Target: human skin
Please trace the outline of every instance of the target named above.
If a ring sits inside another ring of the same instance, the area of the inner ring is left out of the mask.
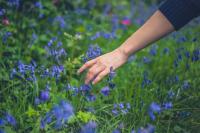
[[[126,40],[119,47],[112,51],[89,61],[88,61],[84,64],[78,69],[77,74],[81,74],[84,70],[88,69],[85,79],[85,84],[89,84],[92,80],[92,84],[95,84],[102,80],[110,71],[110,67],[112,66],[114,70],[118,68],[127,62],[129,56],[144,48],[150,44],[166,36],[175,30],[173,26],[162,13],[158,10],[143,24],[145,25],[142,26]]]

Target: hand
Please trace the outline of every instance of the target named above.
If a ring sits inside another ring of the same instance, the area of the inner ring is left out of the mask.
[[[100,56],[87,62],[79,69],[77,73],[79,74],[85,70],[85,69],[89,69],[86,75],[85,82],[85,84],[88,84],[91,80],[92,82],[92,84],[96,84],[98,82],[105,76],[110,72],[110,67],[112,66],[114,70],[122,65],[127,61],[128,57],[122,50],[118,48],[113,51]]]

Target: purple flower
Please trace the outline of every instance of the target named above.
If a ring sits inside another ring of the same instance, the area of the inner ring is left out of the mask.
[[[93,94],[88,94],[87,96],[86,94],[86,99],[91,102],[91,101],[95,101],[96,100],[96,96]]]
[[[96,122],[93,121],[89,121],[88,123],[81,128],[81,133],[96,133],[96,129],[97,125]]]
[[[5,120],[0,118],[0,127],[4,126],[6,123],[6,121]]]
[[[150,50],[149,53],[150,54],[154,56],[157,54],[157,50],[158,46],[157,45],[153,45]]]
[[[35,44],[34,43],[37,39],[38,38],[37,34],[33,33],[32,34],[31,44]]]
[[[40,104],[40,100],[37,96],[34,101],[34,102],[35,105],[39,105]]]
[[[147,64],[151,62],[151,59],[145,56],[143,58],[143,62]]]
[[[130,132],[132,133],[136,133],[134,129]]]
[[[68,120],[69,117],[74,114],[74,110],[70,103],[69,103],[66,101],[62,100],[59,105],[60,105],[60,108],[61,106],[64,112],[64,117],[63,117],[65,121]]]
[[[111,133],[120,133],[122,132],[118,129],[116,129]]]
[[[0,129],[0,133],[7,133],[2,129]]]
[[[127,109],[131,109],[131,107],[130,103],[127,103],[126,105]]]
[[[40,100],[44,102],[49,100],[50,96],[49,90],[43,90],[42,92],[41,90],[40,96]]]
[[[101,92],[104,96],[108,96],[110,92],[110,89],[107,85],[105,88],[104,86],[101,90]]]
[[[45,116],[45,117],[41,119],[40,126],[41,129],[44,129],[47,123],[48,124],[52,122],[52,112],[48,112]]]
[[[111,81],[116,75],[115,70],[114,72],[112,65],[110,68],[109,77],[109,81]]]
[[[154,113],[160,113],[161,112],[161,108],[160,105],[154,102],[152,102],[149,108],[148,113],[151,119],[151,120],[155,120],[155,116]]]
[[[44,8],[43,7],[42,3],[38,1],[38,2],[35,3],[35,7],[36,7],[40,9]]]
[[[114,115],[118,115],[119,114],[118,110],[114,109],[113,108],[112,112]]]
[[[164,54],[168,54],[169,52],[169,48],[164,48],[163,52]]]
[[[184,90],[190,88],[190,85],[188,81],[184,81],[183,85],[182,86],[182,87]]]
[[[90,85],[84,84],[80,86],[80,90],[82,91],[86,91],[84,92],[89,91],[92,89]]]
[[[145,71],[143,74],[143,78],[144,78],[142,82],[142,88],[144,88],[144,86],[149,85],[150,85],[152,81],[148,79],[148,73]]]
[[[3,16],[6,12],[6,10],[1,8],[0,9],[0,16]]]
[[[63,17],[61,16],[57,16],[54,20],[54,22],[58,22],[60,24],[60,28],[64,28],[66,25],[66,23]]]
[[[12,34],[11,32],[7,32],[3,35],[2,40],[3,41],[1,42],[6,43],[9,37],[13,35]]]
[[[16,120],[15,119],[11,114],[7,113],[6,114],[5,118],[8,123],[13,126],[16,126]]]
[[[51,77],[55,77],[57,79],[60,77],[62,72],[63,72],[64,68],[61,64],[61,66],[58,66],[54,65],[53,67],[52,65],[51,72]]]
[[[84,63],[99,56],[102,54],[101,48],[96,44],[97,45],[89,45],[89,47],[86,53],[85,57],[83,57],[83,61]]]
[[[185,52],[185,57],[189,59],[190,57],[190,52],[188,51]]]
[[[122,103],[120,103],[119,106],[121,109],[124,109],[124,104]]]
[[[163,106],[164,109],[171,109],[173,106],[172,102],[166,102],[168,103],[164,103]]]
[[[96,34],[90,37],[90,40],[95,40],[101,36],[101,32],[96,32]]]
[[[7,0],[7,4],[10,6],[16,6],[18,8],[20,4],[20,0]]]
[[[155,127],[152,125],[148,124],[147,127],[143,128],[140,128],[138,129],[138,133],[154,133],[155,131]]]
[[[192,57],[192,61],[195,62],[199,60],[200,60],[200,49],[198,48],[194,50],[193,53]]]
[[[169,91],[168,92],[168,96],[171,100],[175,95],[175,93],[171,90]]]
[[[40,127],[43,129],[45,128],[46,124],[50,123],[51,122],[53,121],[51,120],[55,120],[54,128],[56,129],[60,129],[61,128],[66,124],[70,117],[72,117],[74,114],[73,108],[70,103],[64,100],[63,100],[57,105],[53,106],[53,108],[46,114],[44,118],[41,119]]]
[[[161,110],[160,105],[154,102],[152,102],[150,106],[150,109],[154,112],[155,112],[159,113]]]

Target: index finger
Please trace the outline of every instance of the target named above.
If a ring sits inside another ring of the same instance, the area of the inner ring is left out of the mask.
[[[89,67],[93,65],[97,62],[96,59],[92,59],[94,60],[91,60],[87,62],[79,69],[78,69],[77,73],[79,74]]]

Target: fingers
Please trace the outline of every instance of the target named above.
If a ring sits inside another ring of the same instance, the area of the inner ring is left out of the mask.
[[[85,70],[86,69],[95,64],[97,60],[96,59],[92,59],[94,60],[91,60],[85,63],[77,72],[79,74]]]
[[[97,82],[101,81],[103,77],[107,75],[109,72],[109,71],[110,70],[106,69],[100,73],[99,74],[94,80],[92,83],[92,84],[96,84]]]
[[[96,77],[94,76],[96,76],[107,67],[101,64],[95,64],[95,65],[91,67],[88,71],[85,81],[85,84],[89,84],[88,83]]]

